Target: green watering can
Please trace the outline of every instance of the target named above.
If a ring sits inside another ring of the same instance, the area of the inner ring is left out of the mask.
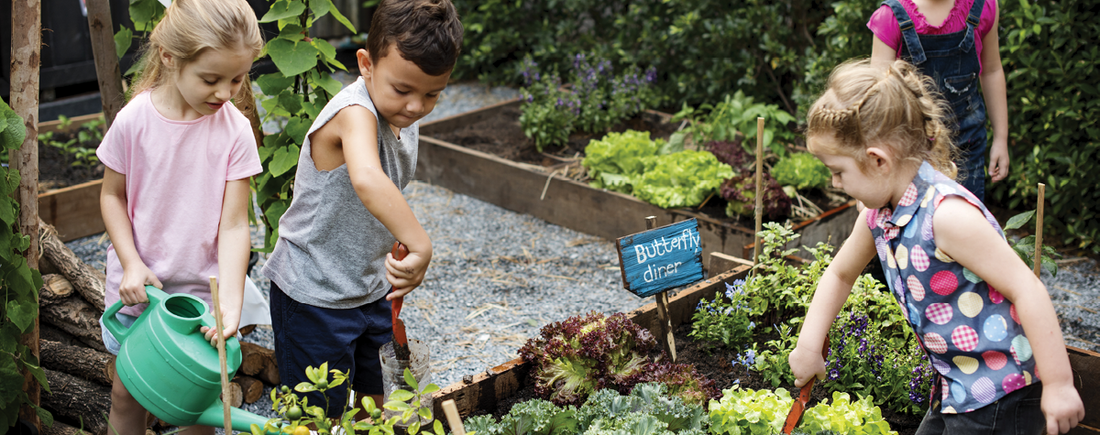
[[[216,427],[224,426],[224,406],[219,397],[221,390],[218,350],[207,342],[200,330],[200,326],[216,327],[214,317],[208,313],[208,306],[201,298],[188,294],[168,294],[152,286],[145,286],[150,305],[128,329],[114,315],[124,306],[120,300],[107,309],[102,317],[104,325],[122,345],[116,360],[117,374],[127,389],[145,409],[168,424],[179,426],[202,425]],[[262,428],[268,419],[235,407],[231,409],[232,429],[250,433],[250,424],[257,424]],[[227,370],[230,379],[240,366],[242,357],[238,340],[232,337],[226,340]]]

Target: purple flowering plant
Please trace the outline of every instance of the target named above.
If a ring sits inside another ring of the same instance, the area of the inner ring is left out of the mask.
[[[564,146],[568,141],[569,134],[576,130],[592,133],[605,132],[617,123],[660,103],[661,99],[655,87],[656,70],[652,67],[644,71],[635,65],[627,65],[617,74],[611,61],[592,54],[579,53],[573,56],[572,70],[565,76],[572,89],[564,89],[562,77],[554,73],[540,72],[538,64],[528,55],[521,63],[519,70],[524,86],[520,89],[523,101],[520,122],[525,134],[533,139],[539,151],[550,145]]]
[[[874,397],[875,403],[898,411],[919,414],[926,410],[933,372],[926,354],[918,344],[898,305],[883,285],[869,275],[862,275],[855,283],[852,293],[830,331],[831,345],[826,363],[827,377],[823,385],[831,391],[843,391]]]

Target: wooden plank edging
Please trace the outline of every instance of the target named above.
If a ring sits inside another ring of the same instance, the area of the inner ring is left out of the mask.
[[[55,227],[62,241],[69,241],[106,231],[102,217],[100,205],[100,196],[102,185],[101,179],[38,194],[39,215],[43,221]]]
[[[449,399],[454,400],[461,416],[466,416],[480,410],[492,411],[500,400],[510,396],[524,387],[531,367],[519,357],[473,376],[470,382],[460,381],[445,387],[433,395],[433,415],[442,415],[442,402]],[[724,291],[724,284],[746,277],[749,269],[745,265],[704,280],[676,292],[669,297],[669,313],[673,327],[689,321],[699,301],[704,298],[712,298],[717,292]],[[656,331],[657,324],[656,303],[651,302],[626,314],[635,322],[651,331]]]

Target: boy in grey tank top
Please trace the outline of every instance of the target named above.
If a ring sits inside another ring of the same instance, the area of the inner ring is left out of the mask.
[[[271,280],[271,311],[276,357],[283,385],[293,386],[306,381],[305,368],[328,362],[330,369],[350,371],[352,389],[359,395],[370,395],[380,407],[382,390],[378,348],[391,340],[391,301],[415,289],[423,280],[432,255],[432,243],[400,192],[412,179],[415,170],[418,142],[418,120],[430,113],[448,81],[462,43],[462,26],[450,0],[383,0],[374,13],[365,49],[356,52],[361,78],[331,99],[311,126],[300,153],[292,203],[280,220],[279,239],[262,272]],[[328,401],[318,392],[307,394],[310,404],[330,404],[328,416],[335,416],[348,401],[344,387],[328,390]],[[396,238],[408,248],[408,255],[400,262],[388,253]]]

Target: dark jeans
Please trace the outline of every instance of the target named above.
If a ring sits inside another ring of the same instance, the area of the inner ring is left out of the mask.
[[[1045,418],[1040,408],[1043,385],[1036,383],[1015,391],[984,407],[970,412],[954,414],[942,414],[937,406],[932,406],[923,419],[916,433],[918,435],[944,434],[1035,435],[1045,433]]]
[[[327,309],[299,302],[288,296],[272,281],[270,295],[272,325],[275,338],[275,354],[282,384],[294,388],[299,382],[310,382],[305,373],[306,366],[318,367],[328,361],[328,368],[348,372],[352,389],[360,394],[379,395],[383,393],[379,347],[392,340],[391,303],[384,299],[351,309]],[[328,417],[337,416],[348,400],[347,383],[327,391]],[[317,392],[303,394],[309,398],[309,404],[325,408],[326,398]]]

